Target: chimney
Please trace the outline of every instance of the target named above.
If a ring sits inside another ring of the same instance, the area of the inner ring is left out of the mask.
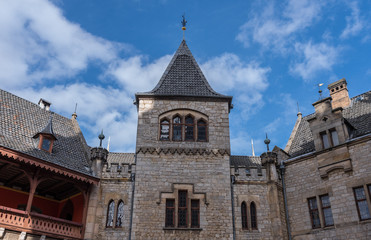
[[[49,111],[50,109],[50,105],[52,104],[48,101],[44,99],[40,98],[39,102],[38,103],[38,104],[41,108],[46,110]]]
[[[343,108],[348,107],[350,104],[350,100],[347,87],[347,83],[345,78],[344,78],[328,85],[328,88],[330,92],[330,95],[332,99],[332,109],[335,109],[340,107]]]

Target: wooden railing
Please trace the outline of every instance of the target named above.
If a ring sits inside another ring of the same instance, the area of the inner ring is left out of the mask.
[[[58,237],[73,239],[82,239],[82,229],[83,225],[78,223],[41,214],[35,213],[29,213],[29,214],[25,211],[0,206],[0,227],[2,227],[18,231],[22,231],[32,233],[37,233],[42,235]]]

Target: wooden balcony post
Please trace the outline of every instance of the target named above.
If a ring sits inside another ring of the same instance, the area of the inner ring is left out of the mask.
[[[89,186],[86,190],[82,192],[83,194],[84,199],[83,214],[82,221],[83,227],[82,232],[82,236],[84,236],[86,225],[87,214],[89,199],[91,186]]]
[[[30,189],[27,203],[26,212],[29,213],[31,212],[31,209],[34,196],[36,189],[38,185],[41,181],[42,180],[38,178],[39,174],[39,168],[33,175],[32,177],[29,173],[25,172],[29,180],[30,184]]]

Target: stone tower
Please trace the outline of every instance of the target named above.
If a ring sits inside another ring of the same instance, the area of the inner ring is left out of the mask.
[[[183,40],[156,87],[150,92],[136,93],[136,102],[138,110],[138,123],[136,149],[136,172],[133,213],[132,239],[233,239],[229,162],[230,152],[229,117],[232,97],[223,95],[216,92],[211,88],[191,53],[185,41]]]

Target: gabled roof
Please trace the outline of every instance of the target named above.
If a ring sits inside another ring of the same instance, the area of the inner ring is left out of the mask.
[[[183,40],[157,85],[151,92],[137,93],[135,97],[142,96],[164,96],[173,97],[177,96],[188,97],[197,97],[216,98],[229,99],[230,102],[233,97],[220,94],[214,91],[209,84],[196,61],[194,58],[185,41]]]
[[[352,98],[350,106],[344,109],[342,114],[346,122],[348,122],[354,129],[352,136],[352,138],[359,137],[366,134],[371,133],[371,91],[365,93]],[[315,151],[313,136],[309,126],[308,119],[315,117],[313,112],[312,114],[305,116],[301,121],[299,125],[290,148],[288,149],[288,153],[291,157],[295,157],[303,154]]]
[[[85,149],[89,149],[74,122],[75,121],[41,108],[38,105],[16,96],[10,93],[0,89],[0,111],[1,115],[0,122],[0,146],[43,160],[80,173],[86,174],[91,176],[91,170],[89,164],[88,154]],[[38,149],[38,141],[33,137],[47,126],[50,121],[50,115],[53,115],[53,133],[57,139],[54,143],[52,153]]]

